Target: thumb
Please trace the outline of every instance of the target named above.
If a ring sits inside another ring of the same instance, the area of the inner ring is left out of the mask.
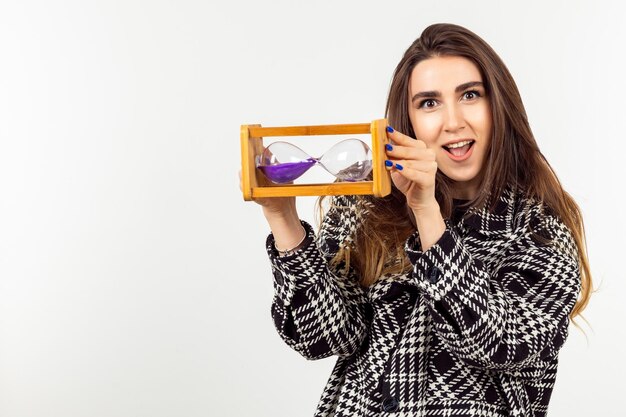
[[[407,187],[408,182],[411,181],[406,178],[400,173],[395,170],[391,172],[391,178],[394,184],[399,190],[404,191]]]

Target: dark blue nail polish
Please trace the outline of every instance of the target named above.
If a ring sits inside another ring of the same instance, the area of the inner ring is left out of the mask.
[[[393,149],[392,145],[388,144],[387,145],[386,143],[385,148],[388,151],[392,151]]]
[[[397,170],[403,170],[403,166],[399,164],[396,164],[395,166]]]
[[[393,166],[393,163],[389,160],[385,160],[385,166],[389,167]]]
[[[391,126],[387,126],[386,130],[388,131],[386,132],[393,133],[394,131],[394,130]]]

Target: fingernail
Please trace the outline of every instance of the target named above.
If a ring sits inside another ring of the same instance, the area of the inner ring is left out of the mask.
[[[393,163],[389,160],[385,160],[385,166],[389,167],[393,166]]]
[[[394,130],[391,126],[387,126],[386,128],[387,132],[392,133],[394,132]]]
[[[385,147],[387,151],[392,151],[393,149],[392,145],[388,144],[386,144]]]
[[[396,164],[395,166],[397,170],[403,170],[403,166],[399,164]]]

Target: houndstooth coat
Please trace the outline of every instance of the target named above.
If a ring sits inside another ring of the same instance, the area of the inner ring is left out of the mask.
[[[354,197],[334,197],[317,238],[309,224],[302,222],[308,234],[305,247],[295,254],[280,258],[275,250],[272,235],[267,238],[267,249],[272,266],[275,293],[271,310],[276,329],[285,343],[310,360],[337,355],[338,359],[318,405],[315,416],[542,416],[546,414],[557,371],[557,355],[567,336],[570,313],[579,294],[580,278],[576,247],[568,228],[533,201],[525,199],[509,190],[502,195],[494,212],[472,209],[469,217],[446,221],[446,230],[437,243],[426,251],[421,251],[418,232],[407,238],[405,249],[413,268],[409,274],[382,277],[368,288],[361,287],[353,269],[329,267],[329,261],[341,245],[350,244],[364,207],[358,206]],[[532,234],[531,229],[538,235],[552,239],[549,245]]]

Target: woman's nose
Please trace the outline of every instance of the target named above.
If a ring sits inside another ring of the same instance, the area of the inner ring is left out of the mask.
[[[458,109],[456,105],[448,106],[444,122],[444,129],[449,132],[454,132],[463,128],[464,124],[463,119],[464,121],[463,115],[460,109]]]

